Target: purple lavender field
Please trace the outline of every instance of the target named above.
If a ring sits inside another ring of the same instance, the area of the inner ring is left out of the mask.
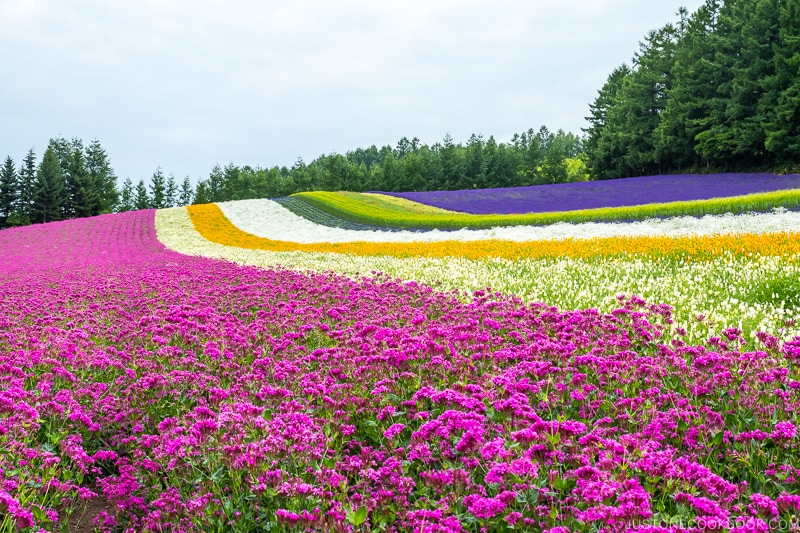
[[[383,193],[446,209],[477,214],[499,214],[565,211],[606,207],[615,207],[716,198],[800,188],[800,174],[780,175],[760,173],[722,173],[702,175],[692,174],[651,176],[601,181],[582,182],[507,188],[472,190],[389,193]]]

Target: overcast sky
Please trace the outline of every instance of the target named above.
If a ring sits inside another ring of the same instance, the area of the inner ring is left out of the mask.
[[[181,179],[206,177],[214,165],[289,166],[300,156],[309,162],[322,153],[343,152],[359,147],[394,145],[403,135],[432,145],[448,133],[458,142],[465,142],[471,133],[494,135],[498,142],[508,141],[514,133],[541,126],[580,133],[589,105],[613,68],[629,61],[647,32],[675,20],[680,5],[694,12],[702,0],[372,0],[214,1],[0,0],[0,158],[10,154],[17,164],[32,146],[39,157],[52,136],[101,141],[119,178],[148,179],[157,166]]]

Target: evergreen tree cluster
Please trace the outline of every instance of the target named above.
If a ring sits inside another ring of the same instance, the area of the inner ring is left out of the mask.
[[[194,192],[193,203],[199,203],[285,196],[296,192],[316,190],[381,191],[407,191],[448,190],[505,187],[587,180],[588,176],[583,155],[583,140],[576,135],[559,130],[554,133],[543,127],[537,131],[531,130],[513,136],[510,143],[497,143],[493,137],[485,139],[480,135],[473,134],[466,144],[455,143],[448,134],[442,142],[428,146],[415,139],[402,138],[394,149],[390,146],[361,148],[342,154],[322,155],[307,165],[301,158],[291,167],[253,168],[249,166],[240,167],[230,164],[224,167],[216,166],[207,178],[199,181]]]
[[[52,138],[38,164],[34,149],[30,150],[17,168],[11,156],[7,156],[0,169],[0,228],[55,221],[130,210],[191,205],[194,197],[194,190],[187,175],[179,185],[171,173],[167,177],[159,167],[147,183],[141,178],[135,186],[129,177],[125,179],[121,188],[117,189],[117,178],[111,166],[107,154],[98,141],[93,141],[86,147],[81,139]]]
[[[0,228],[89,216],[112,212],[117,203],[116,177],[110,165],[107,154],[98,141],[93,141],[86,147],[80,139],[69,140],[62,138],[51,139],[38,165],[34,149],[30,150],[18,168],[9,155],[0,168]]]
[[[763,170],[796,170],[800,143],[800,3],[794,0],[708,0],[691,15],[683,8],[679,13],[679,20],[649,33],[633,58],[632,66],[623,65],[612,72],[590,108],[589,126],[586,130],[586,152],[593,179],[606,179],[704,169],[724,171]]]
[[[125,179],[119,192],[119,200],[116,208],[117,212],[154,208],[159,209],[180,206],[186,206],[193,203],[194,193],[188,174],[183,180],[179,186],[172,172],[166,178],[160,166],[151,177],[149,183],[145,183],[145,179],[139,179],[135,186],[130,178]]]

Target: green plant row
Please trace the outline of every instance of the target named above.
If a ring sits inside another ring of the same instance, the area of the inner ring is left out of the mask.
[[[385,208],[359,200],[354,195],[322,191],[297,193],[291,196],[307,202],[328,213],[346,220],[392,227],[413,228],[480,228],[521,225],[546,225],[561,222],[575,223],[588,222],[617,222],[681,216],[701,216],[709,214],[719,215],[727,213],[766,212],[778,207],[794,209],[800,208],[800,189],[787,190],[713,199],[650,204],[635,206],[615,207],[544,213],[477,215],[459,213],[437,214],[423,214],[406,212]]]

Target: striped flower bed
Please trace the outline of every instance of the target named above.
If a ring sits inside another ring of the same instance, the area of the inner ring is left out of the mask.
[[[493,239],[467,242],[453,241],[396,243],[359,241],[332,243],[303,243],[259,237],[238,229],[214,204],[181,209],[159,211],[156,222],[160,237],[170,248],[189,254],[228,258],[246,264],[266,266],[278,264],[302,270],[333,271],[352,276],[378,271],[405,280],[414,280],[468,293],[488,287],[530,301],[544,301],[563,309],[597,308],[607,312],[614,308],[619,294],[635,294],[654,302],[669,302],[675,307],[676,323],[695,340],[705,339],[728,326],[742,328],[751,339],[758,331],[771,331],[787,338],[799,332],[800,308],[795,288],[800,281],[797,259],[800,241],[795,233],[733,233],[725,235],[624,237],[513,242]],[[793,212],[773,215],[793,217]],[[286,228],[301,228],[289,223]],[[386,232],[387,239],[397,234]]]
[[[408,241],[409,235],[377,232],[369,239],[320,242],[277,207],[267,224],[263,202],[127,213],[0,231],[0,533],[74,530],[92,524],[99,532],[375,531],[473,533],[526,530],[553,533],[681,533],[786,530],[800,519],[797,417],[800,397],[797,235],[786,231],[790,213],[703,220],[712,228],[724,223],[735,233],[687,230],[688,221],[652,222],[646,235],[588,235],[516,241],[490,234],[424,233],[428,242]],[[602,231],[591,225],[571,228],[576,231]]]
[[[365,229],[354,229],[318,224],[294,213],[275,201],[263,199],[221,203],[217,204],[223,215],[238,229],[256,236],[273,240],[306,244],[317,243],[338,243],[358,241],[381,243],[499,240],[520,242],[531,241],[645,236],[664,237],[715,235],[732,233],[743,234],[758,234],[788,232],[800,229],[800,212],[778,210],[768,213],[751,213],[739,215],[707,215],[703,217],[676,217],[664,219],[651,219],[626,223],[601,222],[576,224],[558,223],[547,226],[514,226],[485,229],[465,229],[445,231],[383,231],[376,226]],[[192,206],[190,212],[198,212],[202,209],[208,209],[209,213],[202,216],[210,218],[212,208]]]

